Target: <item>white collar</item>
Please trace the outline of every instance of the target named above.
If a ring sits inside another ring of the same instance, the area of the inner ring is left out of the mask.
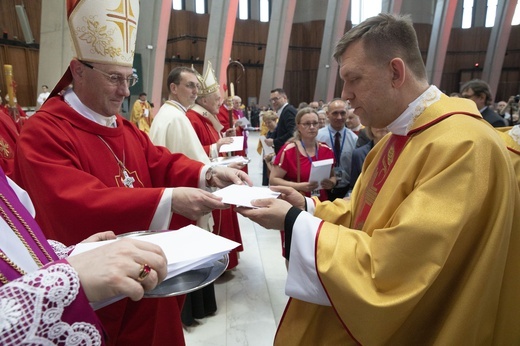
[[[114,115],[107,117],[95,112],[82,103],[81,101],[72,89],[68,89],[63,96],[66,103],[77,112],[84,117],[103,126],[117,128],[116,116]]]
[[[175,100],[171,99],[168,100],[168,101],[181,108],[184,112],[185,113],[187,112],[187,108],[182,105],[182,104]]]
[[[426,108],[430,106],[434,103],[440,100],[442,93],[436,86],[432,85],[417,98],[409,104],[406,110],[396,119],[389,125],[387,127],[388,131],[394,134],[399,135],[407,135],[416,119],[419,115],[423,113]]]
[[[277,111],[277,116],[278,114],[279,118],[283,110],[288,104],[287,102]]]
[[[508,131],[508,135],[512,137],[514,141],[518,143],[520,146],[520,125],[516,125],[512,127],[511,130]]]

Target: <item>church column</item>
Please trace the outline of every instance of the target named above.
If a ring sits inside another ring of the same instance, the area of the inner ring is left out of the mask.
[[[140,1],[140,16],[138,26],[138,32],[136,42],[135,52],[141,56],[142,68],[142,72],[139,78],[143,83],[143,92],[148,93],[148,100],[154,103],[156,113],[162,103],[162,93],[166,50],[170,18],[172,9],[172,0],[159,0],[157,1]],[[130,108],[136,98],[131,99]]]
[[[269,26],[269,30],[266,49],[259,102],[260,105],[269,105],[270,90],[283,86],[289,45],[296,3],[296,0],[288,0],[286,1],[271,1],[271,17]]]
[[[336,0],[329,0],[328,4],[323,36],[316,83],[315,91],[313,100],[323,100],[327,103],[334,98],[336,79],[338,75],[338,63],[332,57],[335,46],[344,33],[346,24],[347,14],[350,7],[350,1]]]
[[[66,70],[74,54],[71,44],[70,32],[68,26],[66,8],[63,0],[42,0],[42,6],[39,57],[38,80],[36,96],[41,92],[40,87],[44,84],[49,85],[49,91],[53,89]]]
[[[493,98],[495,97],[500,79],[505,55],[511,31],[511,25],[517,2],[512,0],[498,0],[495,22],[495,24],[491,32],[482,75],[482,79],[489,83]]]
[[[401,10],[402,6],[402,0],[383,0],[382,5],[382,12],[387,13],[399,14]]]
[[[427,76],[430,83],[434,85],[440,86],[443,73],[443,68],[452,27],[455,13],[457,8],[458,0],[438,0],[435,11],[428,52],[426,63]]]
[[[230,58],[238,7],[238,0],[223,0],[219,1],[212,1],[211,7],[206,46],[203,71],[199,71],[202,75],[206,70],[208,61],[210,61],[215,70],[215,74],[221,87],[227,82],[226,73]]]

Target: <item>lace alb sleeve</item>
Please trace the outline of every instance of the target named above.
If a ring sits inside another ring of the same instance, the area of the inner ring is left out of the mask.
[[[57,256],[61,259],[68,257],[70,253],[74,250],[75,246],[75,245],[70,246],[66,247],[63,243],[53,240],[48,239],[48,242],[52,247]]]
[[[76,272],[71,266],[65,263],[54,263],[33,273],[25,275],[0,287],[0,345],[16,345],[29,344],[52,345],[101,345],[101,334],[94,324],[85,322],[88,306],[82,309],[78,306],[71,308],[77,298],[80,291],[80,283]]]

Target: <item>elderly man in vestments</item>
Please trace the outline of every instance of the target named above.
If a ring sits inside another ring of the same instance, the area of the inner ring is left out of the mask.
[[[68,244],[76,243],[97,231],[111,230],[118,234],[140,230],[178,229],[216,208],[227,208],[224,204],[210,192],[196,187],[219,186],[251,180],[243,172],[227,168],[211,168],[180,154],[172,154],[166,148],[153,145],[148,136],[118,114],[123,100],[129,96],[129,87],[136,84],[132,66],[140,1],[134,0],[127,2],[128,15],[123,26],[116,25],[112,17],[118,10],[119,1],[91,0],[68,1],[69,24],[77,57],[72,60],[67,71],[40,110],[35,114],[19,139],[15,161],[17,181],[28,191],[36,206],[36,218],[46,235]],[[126,299],[96,311],[108,333],[107,343],[114,345],[140,344],[145,345],[184,344],[180,313],[183,296],[132,302]],[[56,93],[72,82],[73,87],[60,96]],[[92,36],[104,41],[91,40]]]
[[[224,136],[244,136],[244,143],[243,150],[232,152],[232,154],[243,157],[247,156],[247,132],[238,124],[235,122],[244,114],[242,113],[239,114],[233,105],[233,97],[229,96],[231,97],[226,97],[220,106],[217,114],[216,115],[217,118],[222,127],[219,132]],[[245,171],[243,172],[248,172],[247,164],[241,169]]]
[[[132,239],[126,239],[71,257],[67,257],[72,248],[67,248],[59,242],[47,240],[33,217],[34,207],[26,192],[5,176],[0,168],[0,228],[2,235],[0,239],[0,323],[0,344],[6,346],[16,346],[24,344],[75,345],[104,345],[103,327],[90,304],[121,295],[128,296],[135,300],[142,299],[145,290],[153,289],[166,275],[166,258],[159,246]],[[116,238],[113,232],[96,233],[84,241],[97,241]],[[141,273],[144,262],[150,271]]]
[[[460,345],[464,344],[507,345],[520,344],[520,282],[519,278],[520,248],[520,196],[511,160],[503,141],[489,124],[483,120],[473,102],[447,97],[434,86],[429,86],[415,32],[410,18],[387,14],[379,14],[354,27],[338,43],[334,57],[338,61],[343,85],[342,98],[348,100],[365,125],[387,129],[392,133],[383,138],[368,155],[361,174],[349,201],[342,199],[323,203],[303,197],[288,188],[278,188],[284,200],[267,199],[254,202],[259,209],[239,209],[241,213],[269,228],[289,230],[290,259],[286,289],[290,298],[275,337],[275,345],[348,345],[352,344],[375,345]]]
[[[222,132],[223,127],[220,123],[217,117],[221,101],[220,90],[219,84],[216,77],[210,61],[203,76],[196,72],[197,78],[201,87],[198,91],[198,95],[195,105],[188,110],[186,114],[194,129],[196,134],[206,153],[211,158],[218,158],[220,146],[229,142],[230,138],[222,137]],[[231,209],[213,210],[213,216],[215,223],[213,232],[238,243],[242,244],[242,240],[237,215],[235,211]],[[238,252],[243,251],[243,246],[241,245],[230,252],[228,269],[233,269],[239,264]],[[243,168],[243,166],[238,166],[234,168]]]

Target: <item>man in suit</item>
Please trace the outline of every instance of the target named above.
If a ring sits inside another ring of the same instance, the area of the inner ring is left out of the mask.
[[[476,103],[477,107],[484,119],[488,122],[494,127],[502,127],[507,126],[506,121],[493,110],[489,106],[491,105],[492,99],[490,88],[488,84],[484,80],[474,79],[462,85],[461,92],[461,96],[472,100]]]
[[[295,125],[295,118],[297,111],[294,107],[287,102],[287,96],[285,92],[282,88],[276,88],[270,92],[270,101],[279,118],[275,133],[274,139],[266,139],[265,141],[267,145],[274,145],[275,151],[277,153],[287,140],[293,136]]]

